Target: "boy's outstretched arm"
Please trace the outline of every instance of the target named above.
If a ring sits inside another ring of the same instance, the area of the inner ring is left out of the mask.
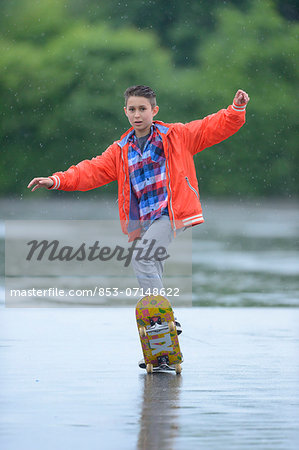
[[[76,165],[72,165],[70,168],[63,172],[56,172],[49,177],[37,177],[31,180],[27,187],[30,188],[34,191],[39,188],[56,189],[67,191],[75,191],[73,190],[85,191],[96,188],[117,180],[117,172],[123,168],[117,166],[118,159],[116,153],[121,151],[116,141],[101,154],[89,160],[83,160]]]
[[[53,186],[54,183],[51,178],[47,177],[36,177],[31,180],[27,187],[30,189],[31,188],[32,188],[31,190],[32,192],[39,188],[47,188],[47,189]]]
[[[250,99],[247,93],[239,88],[234,97],[233,102],[227,109],[223,109],[200,120],[193,121],[185,125],[189,133],[189,140],[188,145],[193,155],[226,139],[238,131],[242,127],[245,121],[246,106]]]

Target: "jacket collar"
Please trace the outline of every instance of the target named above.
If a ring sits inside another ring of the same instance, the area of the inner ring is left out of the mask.
[[[121,137],[117,144],[122,148],[127,144],[130,137],[133,134],[134,128],[132,127],[126,131]],[[165,122],[157,121],[153,121],[153,123],[161,134],[167,134],[171,128],[170,129],[170,125],[163,123]]]

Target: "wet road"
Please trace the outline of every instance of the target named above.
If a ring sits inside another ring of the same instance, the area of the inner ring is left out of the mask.
[[[136,366],[141,353],[133,309],[87,309],[5,309],[0,309],[0,354],[1,376],[0,448],[7,450],[114,449],[272,449],[296,449],[299,444],[299,351],[299,310],[288,308],[196,308],[177,309],[177,315],[183,326],[183,334],[180,340],[185,359],[182,375],[168,374],[147,375]]]

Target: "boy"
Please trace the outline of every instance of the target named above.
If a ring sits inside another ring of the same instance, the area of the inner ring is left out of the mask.
[[[179,123],[169,124],[154,120],[159,110],[156,100],[155,92],[148,86],[139,85],[130,87],[125,91],[125,113],[132,127],[117,141],[110,146],[100,155],[90,160],[85,160],[63,172],[56,172],[52,176],[35,178],[27,185],[33,191],[40,187],[70,191],[76,190],[85,191],[102,186],[112,181],[118,180],[118,197],[119,213],[123,232],[129,235],[129,241],[142,236],[145,250],[154,242],[153,255],[155,248],[163,246],[166,250],[176,233],[186,228],[204,222],[199,196],[196,174],[193,158],[195,154],[226,139],[237,131],[245,122],[245,109],[249,99],[248,94],[241,90],[237,91],[232,105],[201,120],[196,120],[186,124]],[[133,259],[132,263],[140,286],[144,291],[163,288],[162,279],[163,261],[150,259]],[[178,332],[182,330],[177,322]]]

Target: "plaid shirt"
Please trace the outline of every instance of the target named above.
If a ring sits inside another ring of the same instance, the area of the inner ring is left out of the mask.
[[[143,223],[143,228],[147,229],[152,222],[163,215],[168,213],[167,203],[168,197],[166,185],[166,178],[165,157],[163,148],[162,137],[157,133],[154,124],[151,128],[151,133],[146,143],[142,153],[138,145],[137,139],[133,131],[129,139],[128,160],[131,188],[138,201],[140,219]]]

